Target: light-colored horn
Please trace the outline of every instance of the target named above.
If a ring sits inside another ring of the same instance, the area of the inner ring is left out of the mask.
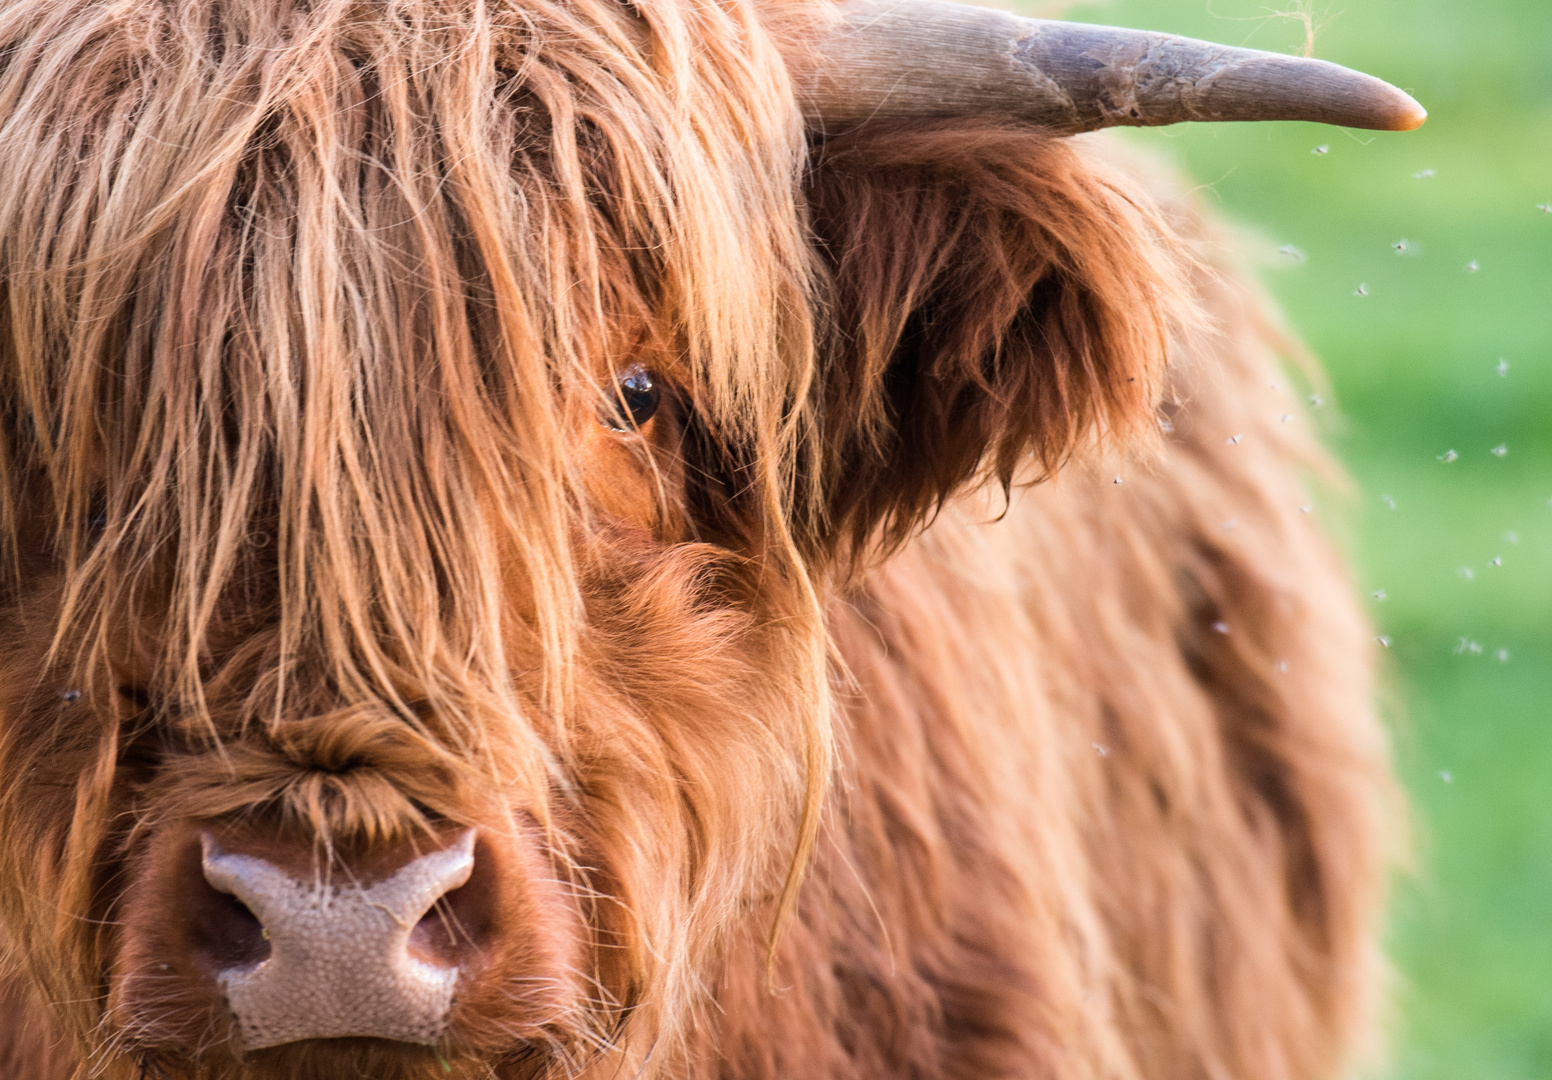
[[[1166,34],[1019,17],[996,10],[934,0],[850,0],[827,10],[819,27],[790,48],[786,59],[809,122],[830,130],[870,119],[941,118],[974,115],[1007,116],[1068,133],[1114,126],[1155,126],[1187,121],[1304,120],[1358,128],[1398,131],[1415,129],[1426,120],[1426,111],[1408,94],[1376,78],[1324,61],[1219,45]]]

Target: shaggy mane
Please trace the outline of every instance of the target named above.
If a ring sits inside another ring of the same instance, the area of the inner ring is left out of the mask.
[[[144,680],[196,719],[208,713],[219,608],[259,549],[279,568],[272,595],[257,597],[280,614],[261,681],[227,711],[270,724],[299,708],[372,699],[411,721],[433,713],[458,749],[477,749],[483,710],[517,711],[507,658],[531,640],[547,659],[541,725],[562,715],[579,629],[570,539],[583,514],[571,448],[575,401],[623,360],[621,326],[647,321],[679,346],[677,371],[703,423],[778,463],[795,435],[788,408],[809,380],[803,251],[792,198],[797,155],[733,153],[750,142],[790,143],[796,120],[782,84],[752,99],[750,69],[772,67],[738,13],[710,4],[644,5],[633,18],[611,3],[392,2],[370,17],[353,1],[137,0],[120,5],[71,0],[0,10],[0,148],[13,165],[0,192],[1,393],[0,538],[14,579],[41,514],[71,584],[59,617],[60,645],[99,664],[121,648],[124,624],[152,617],[157,657]],[[532,617],[514,622],[493,583],[508,552],[519,551]],[[780,491],[775,471],[750,481]]]

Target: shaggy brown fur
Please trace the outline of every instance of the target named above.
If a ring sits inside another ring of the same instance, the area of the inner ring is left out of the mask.
[[[1384,743],[1371,712],[1366,630],[1337,561],[1300,507],[1300,471],[1320,464],[1272,382],[1284,344],[1207,224],[1180,203],[1165,212],[1086,146],[980,122],[861,130],[807,141],[768,26],[801,26],[801,9],[660,0],[619,7],[602,0],[0,0],[0,915],[7,977],[0,1059],[18,1079],[215,1080],[545,1076],[1309,1080],[1336,1075],[1364,1027],[1388,788]],[[346,1039],[242,1054],[218,993],[176,962],[179,887],[199,828],[235,831],[343,863],[421,845],[462,825],[480,828],[499,942],[467,977],[438,1048]],[[637,431],[606,428],[616,372],[636,362],[668,389],[661,412]]]

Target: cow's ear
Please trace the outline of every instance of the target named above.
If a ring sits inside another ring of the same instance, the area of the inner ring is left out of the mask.
[[[981,479],[1008,484],[1050,476],[1077,451],[1101,441],[1122,442],[1151,434],[1173,313],[1179,308],[1174,253],[1157,217],[1134,195],[1067,141],[1025,129],[961,123],[909,128],[873,126],[816,145],[807,191],[816,244],[829,276],[817,408],[823,432],[811,525],[822,545],[853,559],[899,544],[958,490]]]

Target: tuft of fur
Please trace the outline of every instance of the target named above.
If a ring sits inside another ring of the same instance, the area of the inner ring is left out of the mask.
[[[1151,443],[1153,408],[1162,388],[1169,337],[1188,313],[1167,228],[1129,184],[1049,134],[974,119],[905,126],[875,124],[825,140],[816,149],[807,195],[820,250],[830,269],[828,327],[818,411],[825,425],[822,534],[842,539],[853,553],[886,553],[900,546],[952,496],[976,480],[1031,483],[1051,477],[1074,455],[1106,442],[1117,448]]]
[[[1213,226],[1145,165],[1141,185],[1088,144],[981,121],[806,135],[772,35],[804,25],[803,4],[577,0],[0,0],[0,1061],[26,1080],[307,1080],[314,1077],[958,1078],[1327,1080],[1363,1031],[1390,788],[1362,621],[1339,561],[1299,505],[1301,476],[1324,460],[1267,385],[1290,349]],[[311,853],[321,867],[423,841],[472,825],[511,881],[500,944],[432,1049],[350,1039],[243,1054],[211,980],[176,969],[178,868],[197,829],[236,829]],[[637,363],[665,389],[660,413],[641,428],[610,429],[617,373]]]

